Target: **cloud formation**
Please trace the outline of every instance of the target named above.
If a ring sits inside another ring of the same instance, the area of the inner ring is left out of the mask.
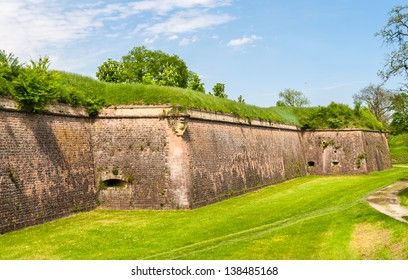
[[[262,39],[261,37],[254,35],[250,35],[252,36],[243,36],[242,38],[236,39],[231,40],[228,44],[228,46],[230,46],[234,47],[246,45],[254,42],[254,41]]]
[[[110,1],[101,1],[90,4],[79,1],[37,0],[2,0],[0,4],[0,29],[1,47],[7,51],[19,54],[34,55],[44,48],[59,46],[81,39],[88,39],[101,33],[106,37],[115,38],[121,36],[121,31],[123,37],[130,34],[143,36],[146,43],[153,42],[162,36],[173,38],[184,33],[193,33],[208,28],[214,27],[232,20],[229,14],[215,13],[214,10],[231,4],[231,0],[144,0],[109,4]]]

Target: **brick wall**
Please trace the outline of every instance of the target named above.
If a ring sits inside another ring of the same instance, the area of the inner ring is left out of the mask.
[[[40,223],[68,215],[75,212],[89,210],[95,207],[96,194],[94,186],[93,155],[91,148],[91,136],[92,124],[89,118],[48,115],[32,115],[19,112],[0,110],[0,233]]]
[[[303,131],[302,138],[305,154],[305,159],[309,174],[317,174],[321,175],[336,174],[364,174],[375,171],[387,169],[391,168],[391,160],[388,148],[387,140],[385,134],[377,131],[345,130],[335,131],[337,130],[318,130],[314,131]]]
[[[77,212],[93,209],[97,206],[113,209],[182,209],[199,207],[272,184],[308,174],[362,174],[392,167],[385,133],[355,130],[331,131],[302,131],[291,125],[264,123],[256,120],[249,123],[231,116],[191,110],[185,115],[169,115],[170,107],[126,107],[104,109],[98,118],[90,118],[68,106],[53,106],[48,113],[33,115],[17,111],[11,100],[0,104],[0,233],[51,220]]]
[[[272,184],[296,177],[305,175],[306,171],[304,164],[303,150],[300,141],[298,131],[282,130],[265,127],[259,127],[195,119],[189,121],[187,131],[183,137],[188,147],[187,152],[190,157],[191,191],[191,207],[198,207],[234,196]]]

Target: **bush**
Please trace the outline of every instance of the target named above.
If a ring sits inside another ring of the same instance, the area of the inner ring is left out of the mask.
[[[352,110],[349,106],[332,102],[329,106],[325,107],[320,106],[311,110],[304,111],[300,119],[300,124],[303,129],[331,128],[333,129],[350,128],[354,127],[374,129],[379,130],[384,129],[384,126],[371,114],[367,108],[360,109],[360,108]]]
[[[16,100],[20,108],[32,113],[34,113],[42,111],[46,105],[57,99],[59,95],[58,74],[55,72],[48,72],[49,60],[46,56],[45,58],[40,58],[38,62],[33,61],[28,65],[20,70],[20,74],[18,76],[13,82],[13,88],[12,95]]]
[[[13,54],[6,54],[6,52],[2,50],[0,50],[0,95],[10,94],[12,91],[12,82],[19,74],[21,69],[21,65],[19,63],[17,58],[15,58]]]

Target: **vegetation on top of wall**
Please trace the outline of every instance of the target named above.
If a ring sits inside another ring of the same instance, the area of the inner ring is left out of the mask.
[[[48,103],[59,102],[70,104],[74,106],[83,106],[87,108],[90,115],[97,115],[99,110],[104,106],[111,105],[155,105],[168,104],[175,107],[200,109],[215,112],[231,114],[239,118],[250,120],[257,119],[265,121],[294,124],[306,129],[329,128],[358,128],[383,129],[383,127],[367,109],[352,110],[346,105],[332,103],[328,107],[300,108],[289,106],[280,106],[263,108],[219,97],[190,89],[137,83],[110,83],[96,80],[92,78],[70,73],[53,71],[48,70],[49,63],[48,58],[40,58],[38,62],[33,61],[29,64],[19,64],[18,60],[11,54],[7,55],[4,51],[0,51],[0,94],[7,94],[15,98],[21,108],[30,112],[40,112]]]
[[[380,130],[385,129],[384,125],[376,119],[372,113],[366,108],[360,108],[358,105],[353,111],[349,106],[332,102],[331,104],[326,107],[321,106],[307,109],[309,110],[303,112],[300,116],[300,124],[303,129],[311,129],[328,128],[332,129],[351,128],[355,127],[360,128],[366,128]]]

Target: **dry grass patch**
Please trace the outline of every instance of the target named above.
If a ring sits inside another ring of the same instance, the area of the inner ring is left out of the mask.
[[[381,223],[373,224],[363,223],[361,224],[357,224],[352,235],[352,239],[349,246],[351,251],[356,257],[356,259],[362,259],[366,260],[390,258],[393,259],[405,259],[404,249],[405,245],[404,241],[395,241],[392,237],[392,231],[389,229],[383,228]]]

